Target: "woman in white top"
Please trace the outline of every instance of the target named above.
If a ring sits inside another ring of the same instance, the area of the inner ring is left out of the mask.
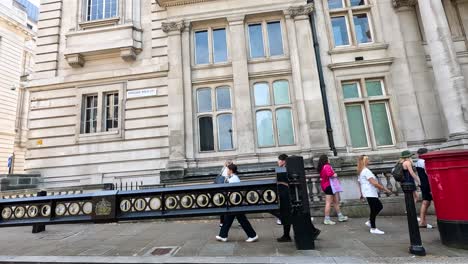
[[[370,215],[369,220],[365,224],[372,229],[370,229],[370,233],[375,234],[384,234],[384,232],[376,228],[375,220],[377,216],[383,208],[383,206],[379,199],[378,190],[381,190],[387,193],[391,193],[392,192],[383,186],[384,185],[379,184],[375,176],[367,167],[369,163],[369,158],[365,155],[359,156],[357,170],[359,176],[358,180],[360,184],[360,188],[361,198],[365,197],[369,205],[370,209]]]

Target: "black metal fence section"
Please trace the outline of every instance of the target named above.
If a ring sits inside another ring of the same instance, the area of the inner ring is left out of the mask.
[[[127,220],[153,219],[160,218],[183,217],[245,213],[270,212],[279,209],[276,180],[264,180],[260,181],[248,181],[235,184],[212,184],[163,188],[143,190],[121,191],[115,190],[105,191],[89,194],[82,194],[59,196],[50,196],[10,199],[0,200],[0,208],[1,214],[0,227],[40,224],[59,224],[89,222],[111,222]]]

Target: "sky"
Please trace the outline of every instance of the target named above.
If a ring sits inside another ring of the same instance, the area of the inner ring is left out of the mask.
[[[41,5],[40,4],[40,0],[29,0],[31,3],[37,6]]]

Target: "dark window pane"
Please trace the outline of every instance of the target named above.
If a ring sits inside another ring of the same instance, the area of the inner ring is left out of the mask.
[[[346,18],[344,16],[340,17],[332,17],[332,24],[334,39],[335,46],[338,46],[349,45],[348,29],[347,28]]]
[[[283,44],[282,39],[281,26],[280,22],[269,22],[268,24],[267,22],[268,38],[269,42],[270,56],[281,55],[283,55]]]
[[[282,80],[280,81],[275,81],[273,84],[273,88],[275,105],[288,104],[290,103],[289,92],[288,81]]]
[[[258,146],[261,147],[273,146],[274,144],[273,124],[272,119],[272,115],[271,111],[258,111],[256,114],[257,137],[258,142]]]
[[[360,97],[358,83],[347,83],[342,85],[344,99],[357,98],[359,98]]]
[[[196,49],[195,50],[196,64],[208,64],[209,62],[209,58],[208,37],[208,32],[206,31],[199,31],[195,33],[195,45]]]
[[[343,8],[343,0],[328,0],[328,4],[330,10],[331,9]]]
[[[231,109],[230,89],[228,88],[230,87],[218,87],[216,90],[217,110],[222,110]]]
[[[287,108],[283,108],[276,111],[277,126],[278,134],[279,145],[290,145],[294,144],[294,133],[293,126],[291,109]]]
[[[356,6],[365,5],[365,1],[363,0],[350,0],[351,4],[351,6]]]
[[[249,35],[250,53],[252,58],[256,58],[263,57],[265,56],[264,51],[263,37],[262,28],[261,24],[251,24],[253,25],[249,25]]]
[[[219,149],[222,150],[228,150],[233,149],[232,134],[232,115],[230,114],[224,114],[217,117],[218,121],[218,125]]]
[[[267,83],[256,83],[254,86],[254,91],[255,105],[257,106],[261,106],[270,105],[270,98],[269,91],[269,87]]]
[[[214,150],[214,143],[213,128],[212,117],[200,117],[199,120],[200,143],[200,150],[203,151],[210,151]]]
[[[369,25],[367,14],[359,14],[353,16],[354,18],[354,22],[356,34],[357,42],[360,43],[367,43],[372,42],[372,38]]]
[[[198,112],[211,112],[212,110],[211,91],[211,89],[198,89],[197,92]]]
[[[348,122],[349,134],[350,132],[352,147],[356,148],[368,147],[367,135],[364,121],[363,116],[362,105],[346,105],[346,111]]]
[[[378,146],[393,145],[393,141],[389,122],[386,104],[384,103],[374,103],[370,104],[370,108],[375,139]]]
[[[217,29],[213,30],[213,49],[214,63],[221,62],[226,62],[227,60],[227,48],[226,35],[226,31],[223,27],[223,29]]]

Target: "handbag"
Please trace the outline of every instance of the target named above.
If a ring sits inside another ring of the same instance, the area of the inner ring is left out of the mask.
[[[340,192],[343,192],[343,190],[340,182],[338,178],[339,177],[331,177],[330,179],[330,183],[333,194]]]
[[[214,181],[215,184],[221,184],[225,183],[225,177],[220,174],[217,176],[216,177]]]

